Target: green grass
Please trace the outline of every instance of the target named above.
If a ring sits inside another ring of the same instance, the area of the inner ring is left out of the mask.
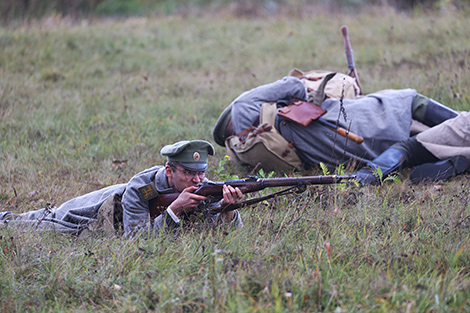
[[[318,12],[308,16],[294,9],[283,15],[253,19],[222,14],[205,17],[181,16],[73,21],[54,16],[26,24],[0,28],[0,209],[21,212],[58,203],[101,187],[126,181],[135,173],[165,160],[158,154],[163,145],[185,139],[211,139],[211,130],[220,112],[241,92],[285,76],[291,68],[347,71],[340,26],[348,24],[356,63],[365,93],[387,88],[413,88],[458,110],[470,110],[468,17],[456,12],[408,16],[383,9],[350,15]],[[362,188],[351,186],[310,188],[305,194],[270,201],[242,211],[245,227],[238,230],[202,227],[149,239],[138,238],[131,240],[98,236],[81,240],[64,234],[24,232],[0,228],[0,312],[39,312],[64,311],[141,312],[150,311],[179,312],[465,312],[470,310],[470,236],[469,175],[436,185],[411,186],[405,170],[401,183],[386,182],[383,186]],[[212,179],[246,175],[247,170],[232,164],[220,169],[225,150],[216,146],[216,157],[209,162]],[[126,160],[121,168],[114,166],[113,160]]]

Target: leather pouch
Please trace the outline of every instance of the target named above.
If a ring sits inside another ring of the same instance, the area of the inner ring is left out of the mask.
[[[308,126],[311,121],[316,119],[328,112],[324,109],[311,103],[295,97],[291,97],[289,105],[284,107],[279,110],[277,115],[282,118],[299,124],[304,126]]]

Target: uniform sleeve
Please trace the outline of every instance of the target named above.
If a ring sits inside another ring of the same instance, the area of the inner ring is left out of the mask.
[[[155,218],[153,225],[153,230],[155,234],[166,232],[173,229],[182,227],[186,223],[184,219],[175,223],[174,219],[167,213],[166,209],[162,214]],[[223,223],[220,213],[214,214],[209,213],[210,209],[213,207],[212,204],[201,204],[202,208],[199,208],[206,211],[203,218],[204,223],[212,224],[219,223]],[[243,227],[243,224],[240,213],[235,209],[235,216],[229,224],[235,228]],[[216,203],[213,204],[217,207]]]
[[[232,225],[237,228],[243,226],[243,224],[241,216],[238,210],[234,210],[234,211],[236,215],[235,216],[230,223]],[[221,207],[220,201],[216,201],[218,202],[214,202],[206,204],[206,209],[210,211],[220,209]],[[216,222],[221,222],[220,212],[216,214],[213,214],[213,220]]]
[[[233,101],[233,106],[231,115],[235,133],[238,134],[254,124],[258,121],[262,104],[268,102],[276,102],[281,101],[288,102],[291,96],[294,96],[302,99],[306,99],[307,92],[305,86],[297,77],[287,76],[282,79],[267,85],[263,85],[243,93]]]
[[[157,234],[163,231],[167,231],[172,228],[177,228],[181,226],[181,224],[174,221],[172,217],[168,214],[167,210],[166,209],[163,213],[156,217],[153,223],[153,229],[156,234]]]
[[[155,173],[156,173],[159,167],[154,167],[137,174],[128,182],[126,190],[123,195],[122,199],[123,215],[123,224],[126,237],[127,236],[131,236],[144,231],[147,231],[151,222],[149,211],[148,201],[141,199],[139,189],[140,188],[154,182]]]
[[[236,214],[232,221],[229,223],[232,225],[236,228],[240,228],[243,227],[243,223],[242,220],[241,215],[238,210],[235,210],[235,214]]]

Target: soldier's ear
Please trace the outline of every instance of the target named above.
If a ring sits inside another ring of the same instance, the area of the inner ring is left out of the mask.
[[[168,165],[166,165],[165,168],[165,172],[167,177],[169,178],[173,178],[173,173],[174,175],[172,168]]]

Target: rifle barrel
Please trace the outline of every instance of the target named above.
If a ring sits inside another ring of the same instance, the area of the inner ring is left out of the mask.
[[[348,29],[349,28],[345,25],[341,27],[342,34],[343,34],[346,56],[348,64],[349,71],[348,75],[354,78],[355,78],[357,84],[359,88],[359,93],[357,94],[362,94],[362,88],[356,68],[354,62],[353,52],[349,38]]]
[[[260,179],[265,188],[268,187],[294,186],[303,184],[306,185],[329,184],[339,183],[347,180],[351,180],[352,176],[327,175],[323,175],[319,176],[308,176],[300,177],[286,178]]]
[[[347,59],[348,64],[348,68],[352,71],[355,69],[355,65],[354,62],[352,49],[350,43],[347,26],[342,26],[341,29],[343,35],[344,41],[345,51]]]

